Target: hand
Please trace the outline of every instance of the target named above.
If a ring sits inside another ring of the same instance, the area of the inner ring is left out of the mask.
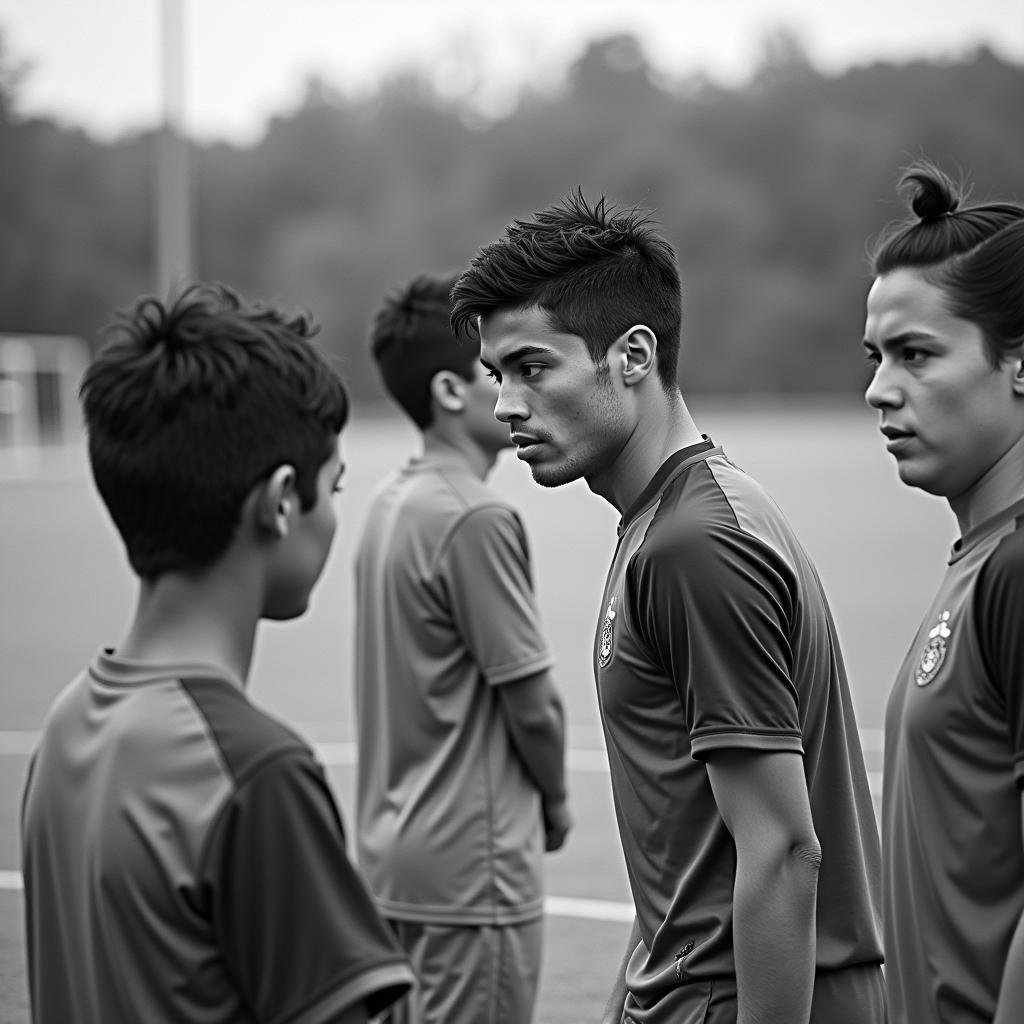
[[[567,801],[563,801],[555,805],[544,805],[543,810],[543,816],[545,831],[545,852],[555,852],[562,847],[573,824]]]

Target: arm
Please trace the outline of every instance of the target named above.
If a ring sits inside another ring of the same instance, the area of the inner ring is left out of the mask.
[[[816,944],[815,931],[816,888],[821,851],[813,828],[801,755],[791,752],[764,752],[741,749],[721,749],[708,755],[707,770],[715,800],[735,843],[737,860],[733,913],[734,951],[738,993],[738,1024],[808,1024],[814,980]]]
[[[560,698],[553,684],[550,672],[546,670],[520,679],[501,684],[496,687],[501,712],[513,745],[528,775],[541,795],[546,835],[546,849],[550,852],[561,848],[572,824],[567,805],[564,764],[564,713]]]
[[[1024,1019],[1024,914],[1018,921],[1007,955],[996,1012],[992,1024],[1014,1024]],[[1022,821],[1024,821],[1024,793],[1022,795]],[[1024,834],[1022,834],[1022,844],[1024,844]]]
[[[1021,765],[1024,749],[1024,634],[1019,627],[1024,610],[1024,544],[1019,530],[1005,539],[981,570],[976,588],[975,619],[987,668],[1005,702],[1005,710],[1017,787],[1024,787],[1024,769]],[[1015,927],[1008,950],[993,1024],[1013,1024],[1024,1019],[1024,914]],[[1024,819],[1024,791],[1020,795],[1022,819]]]
[[[636,948],[642,941],[637,920],[633,920],[625,954],[615,980],[613,988],[607,1002],[604,1015],[602,1019],[602,1024],[621,1024],[627,992],[625,977],[626,968]]]

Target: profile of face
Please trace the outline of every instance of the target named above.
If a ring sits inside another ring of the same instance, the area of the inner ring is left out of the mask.
[[[945,292],[912,268],[898,268],[876,279],[868,295],[864,346],[874,373],[865,393],[866,402],[879,413],[879,427],[904,483],[952,500],[964,495],[1024,433],[1024,407],[1018,361],[1005,361],[995,368],[988,355],[982,331],[977,324],[954,316],[949,310]]]
[[[519,458],[528,464],[535,482],[551,488],[582,478],[591,481],[611,466],[628,439],[629,431],[623,400],[610,377],[608,365],[595,365],[583,338],[553,330],[544,311],[538,307],[493,312],[480,320],[481,360],[498,386],[494,415],[509,432]]]
[[[267,575],[263,617],[272,620],[286,620],[300,616],[307,610],[312,592],[324,568],[336,531],[337,520],[334,501],[344,469],[337,446],[318,471],[316,503],[306,511],[302,510],[297,493],[292,490],[282,496],[282,513],[287,521],[287,532],[276,540]]]

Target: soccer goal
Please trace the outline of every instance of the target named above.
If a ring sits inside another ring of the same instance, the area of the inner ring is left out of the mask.
[[[89,361],[89,350],[84,338],[69,335],[0,334],[0,469],[10,472],[30,474],[55,461],[66,460],[80,448],[83,434],[77,399],[77,387]]]

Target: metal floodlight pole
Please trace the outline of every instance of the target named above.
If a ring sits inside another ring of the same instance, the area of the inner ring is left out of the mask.
[[[156,233],[155,286],[158,296],[168,296],[196,278],[193,242],[193,211],[188,144],[184,129],[185,86],[184,59],[184,0],[161,0],[162,123],[157,136],[156,159]]]

